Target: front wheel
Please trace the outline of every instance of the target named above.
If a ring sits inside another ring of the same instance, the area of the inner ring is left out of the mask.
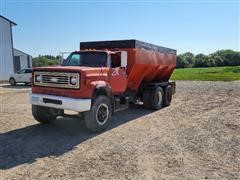
[[[63,110],[52,108],[40,106],[34,105],[32,105],[32,114],[35,119],[36,120],[41,123],[44,124],[49,123],[56,119],[57,117],[58,116],[62,114],[63,112]]]
[[[12,86],[16,85],[16,82],[14,78],[10,78],[9,81],[10,85]]]
[[[84,112],[84,119],[86,126],[90,131],[97,132],[105,130],[107,128],[111,118],[112,114],[112,109],[110,101],[106,96],[98,96],[95,101],[94,101],[90,111]]]

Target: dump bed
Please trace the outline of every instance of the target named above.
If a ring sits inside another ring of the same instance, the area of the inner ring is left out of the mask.
[[[113,51],[119,51],[123,50],[128,52],[128,62],[127,66],[128,82],[128,88],[132,90],[136,91],[142,82],[159,82],[168,81],[176,65],[176,50],[164,47],[159,46],[144,42],[136,40],[118,40],[114,41],[105,41],[83,42],[80,43],[80,50],[89,49],[107,49]]]

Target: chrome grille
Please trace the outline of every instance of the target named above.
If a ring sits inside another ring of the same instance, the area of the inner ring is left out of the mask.
[[[34,74],[34,85],[41,86],[51,87],[68,88],[79,88],[79,73],[71,73],[55,72],[51,72],[35,71]],[[73,77],[77,78],[77,83],[74,85],[70,83],[70,78],[71,78]],[[40,82],[36,80],[37,75],[38,76],[41,76],[41,80]]]
[[[49,83],[64,84],[69,84],[69,77],[67,76],[56,76],[46,75],[42,75],[42,82],[45,83]]]

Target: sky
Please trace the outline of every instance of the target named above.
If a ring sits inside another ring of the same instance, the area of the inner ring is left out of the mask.
[[[129,39],[135,39],[175,49],[180,53],[188,52],[208,54],[220,49],[231,49],[239,51],[240,43],[239,32],[240,0],[220,0],[216,1],[212,0],[148,0],[143,0],[139,1],[131,0],[119,0],[115,1],[111,0],[48,0],[31,0],[0,0],[0,14],[17,23],[13,28],[13,35],[14,47],[34,56],[42,55],[46,54],[57,55],[61,52],[75,51],[79,49],[79,42],[84,41],[106,40]]]

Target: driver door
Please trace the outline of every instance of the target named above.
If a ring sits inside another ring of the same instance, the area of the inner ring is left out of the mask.
[[[121,58],[120,54],[112,54],[110,59],[111,63],[110,71],[109,72],[110,82],[113,94],[120,94],[126,91],[127,85],[127,77],[126,68],[120,67],[121,65]]]
[[[19,82],[24,82],[24,79],[26,78],[24,78],[26,70],[25,69],[21,69],[23,70],[18,71],[16,75],[16,81]]]

